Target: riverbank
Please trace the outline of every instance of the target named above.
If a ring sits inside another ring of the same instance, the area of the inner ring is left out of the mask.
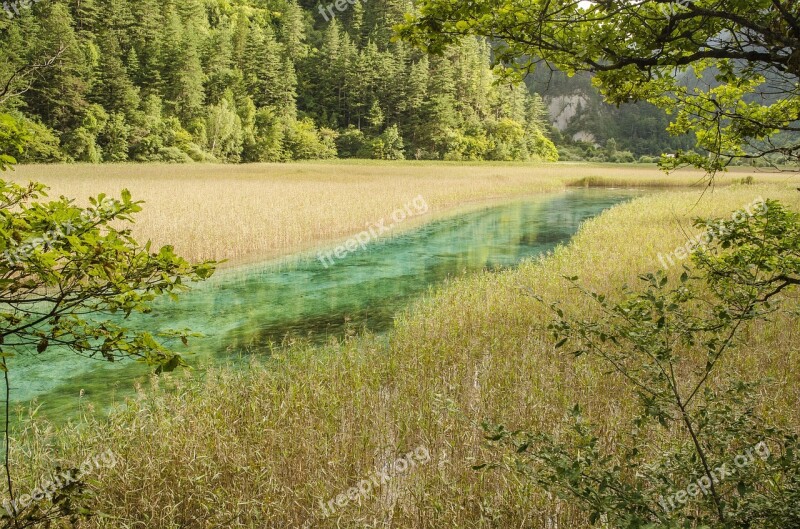
[[[476,472],[472,466],[498,457],[485,443],[479,423],[486,420],[558,434],[564,413],[577,402],[604,434],[601,444],[615,448],[627,433],[618,428],[630,418],[634,396],[600,364],[589,358],[577,359],[554,349],[545,327],[550,316],[526,292],[529,287],[547,301],[559,300],[571,315],[590,316],[597,308],[572,289],[562,277],[577,275],[587,288],[607,293],[635,283],[639,274],[661,268],[657,255],[673,252],[693,233],[690,219],[697,216],[726,217],[758,199],[777,198],[794,210],[800,209],[800,193],[783,185],[738,185],[701,196],[699,191],[669,191],[620,205],[586,224],[570,245],[512,271],[491,271],[451,281],[400,316],[386,341],[365,336],[316,347],[301,344],[245,371],[216,368],[193,380],[187,371],[153,380],[126,409],[109,419],[56,430],[34,420],[23,434],[32,442],[18,446],[13,455],[31,483],[57,462],[81,461],[110,447],[121,463],[94,476],[99,510],[106,515],[89,521],[84,527],[343,527],[386,526],[410,528],[544,526],[555,521],[563,528],[587,527],[588,523],[570,504],[548,497],[510,473]],[[745,380],[769,380],[769,390],[761,394],[763,411],[787,426],[800,423],[800,356],[795,345],[800,335],[798,320],[780,316],[769,324],[752,324],[743,332],[744,341],[724,366]],[[368,478],[422,450],[427,455],[370,492],[354,494],[330,516],[330,502]],[[667,436],[652,439],[654,444],[671,442]],[[679,276],[680,265],[667,271]]]
[[[154,333],[187,328],[205,335],[176,346],[190,365],[198,369],[206,364],[246,363],[249,358],[268,357],[282,345],[299,339],[322,343],[366,330],[381,333],[389,329],[396,314],[430,289],[438,287],[445,279],[502,267],[508,268],[568,242],[583,222],[615,204],[642,193],[637,190],[579,189],[510,201],[433,221],[422,227],[379,241],[371,241],[362,249],[355,238],[349,240],[356,249],[349,253],[346,241],[325,252],[336,261],[331,264],[321,251],[227,269],[182,295],[179,303],[163,300],[147,315],[133,314],[124,325]],[[81,362],[55,347],[38,355],[19,355],[9,361],[15,383],[12,399],[23,404],[35,399],[43,404],[41,414],[65,420],[75,417],[79,394],[84,395],[80,402],[106,408],[132,394],[133,381],[148,374],[148,367],[136,362]]]
[[[493,202],[563,190],[568,187],[703,187],[704,173],[687,170],[667,176],[654,166],[564,163],[555,164],[412,162],[363,162],[341,161],[285,164],[218,165],[116,164],[92,165],[23,165],[5,176],[21,183],[36,179],[52,187],[51,194],[85,199],[103,192],[116,197],[126,187],[136,200],[146,201],[132,232],[138,240],[151,240],[157,246],[171,243],[179,254],[193,261],[209,259],[230,261],[223,266],[230,267],[288,255],[352,237],[420,196],[428,206],[425,213],[399,224],[398,230],[410,229],[440,217]],[[756,182],[785,182],[787,175],[739,170],[719,177],[717,185],[727,186],[749,176]]]

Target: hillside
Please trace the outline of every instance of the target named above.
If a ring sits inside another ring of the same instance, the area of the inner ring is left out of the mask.
[[[35,140],[21,158],[21,162],[66,160],[89,162],[151,161],[193,161],[254,162],[335,158],[487,160],[555,160],[557,152],[544,133],[548,126],[541,100],[528,94],[523,84],[496,84],[487,43],[467,38],[441,56],[430,56],[392,39],[392,28],[410,5],[402,0],[348,3],[326,6],[287,0],[258,1],[184,0],[126,2],[119,0],[53,1],[23,5],[13,4],[0,22],[0,80],[11,79],[10,90],[0,98],[0,109],[23,117]],[[51,61],[49,68],[35,67]]]
[[[570,78],[562,72],[540,68],[526,80],[530,90],[541,95],[546,105],[554,127],[554,139],[558,145],[564,147],[562,159],[603,156],[604,152],[595,153],[587,152],[588,146],[580,143],[605,147],[611,139],[619,151],[628,151],[638,158],[642,156],[659,156],[663,153],[691,149],[695,143],[692,135],[674,137],[667,132],[669,118],[662,110],[646,102],[638,102],[616,106],[605,103],[601,94],[592,84],[590,75],[583,73]]]

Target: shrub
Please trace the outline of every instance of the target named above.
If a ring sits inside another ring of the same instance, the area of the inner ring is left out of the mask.
[[[169,163],[191,163],[193,160],[189,155],[177,147],[164,147],[159,150],[159,157],[161,161]]]
[[[371,153],[371,145],[367,140],[363,132],[351,125],[346,131],[340,134],[336,140],[336,147],[340,157],[345,158],[363,158],[368,157]]]
[[[674,285],[664,273],[642,275],[643,287],[636,291],[624,290],[621,302],[603,294],[583,291],[602,310],[600,319],[572,321],[556,303],[551,307],[556,319],[549,325],[558,348],[571,344],[574,355],[595,357],[626,381],[638,404],[638,411],[616,450],[603,446],[603,435],[585,421],[578,405],[570,415],[571,430],[557,438],[546,432],[509,432],[503,426],[487,427],[489,438],[513,449],[512,465],[549,492],[578,503],[586,511],[592,524],[628,529],[695,527],[741,529],[800,527],[800,444],[797,433],[774,424],[755,411],[754,392],[765,390],[721,370],[725,359],[739,346],[738,335],[750,322],[767,320],[789,302],[792,313],[797,313],[797,300],[784,294],[800,282],[800,214],[786,210],[776,201],[768,201],[751,216],[725,221],[696,220],[696,226],[708,233],[708,246],[701,246],[693,255],[694,268],[687,267]],[[674,438],[660,443],[659,433],[669,431]],[[569,280],[579,289],[577,277]]]
[[[309,118],[304,118],[300,120],[292,121],[288,124],[286,136],[286,145],[287,149],[291,154],[291,158],[295,160],[322,159],[330,159],[336,157],[336,147],[329,134],[324,140],[316,128],[313,121]]]
[[[383,133],[372,141],[372,156],[374,159],[389,160],[401,160],[405,158],[403,150],[404,147],[402,138],[396,125],[392,125],[386,129]]]

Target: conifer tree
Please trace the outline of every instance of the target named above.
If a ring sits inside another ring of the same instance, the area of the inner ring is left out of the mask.
[[[173,84],[168,92],[170,95],[175,114],[181,119],[184,124],[189,124],[195,119],[201,117],[203,113],[205,75],[202,68],[196,41],[190,33],[185,34],[183,46],[185,53],[176,66],[176,74],[173,80]]]
[[[281,75],[283,67],[282,55],[283,47],[276,42],[273,31],[270,26],[265,29],[254,23],[248,33],[245,53],[248,58],[243,71],[245,83],[249,92],[252,96],[257,107],[276,105],[281,101],[282,85]]]
[[[502,156],[532,156],[549,131],[542,100],[528,97],[521,85],[498,85],[490,61],[490,44],[467,38],[447,48],[443,56],[432,57],[392,38],[391,28],[411,6],[407,0],[356,1],[324,24],[313,8],[296,0],[238,0],[234,3],[217,0],[80,0],[50,0],[36,4],[11,21],[0,18],[0,76],[7,78],[24,65],[58,54],[58,63],[34,76],[15,80],[8,94],[0,100],[0,111],[16,111],[41,128],[41,137],[62,138],[61,152],[86,160],[181,160],[185,158],[259,161],[333,155],[333,139],[341,134],[342,152],[349,156],[388,156],[385,148],[373,149],[372,141],[380,140],[409,157],[442,158],[446,156],[478,159],[488,154],[490,137],[514,138],[520,126],[524,132],[526,148],[504,149]],[[219,134],[231,129],[238,118],[240,134]]]
[[[298,63],[300,59],[305,58],[308,52],[307,46],[305,43],[305,28],[304,13],[301,7],[297,4],[296,0],[289,0],[282,14],[281,21],[281,41],[284,45],[287,54],[294,64]]]
[[[141,89],[144,96],[160,93],[163,88],[162,65],[162,52],[163,40],[166,36],[164,24],[163,8],[158,0],[139,0],[130,4],[134,19],[130,31],[138,66],[135,70],[130,63],[129,73],[132,79]]]
[[[100,56],[96,71],[96,78],[91,95],[93,101],[102,105],[106,111],[119,112],[128,117],[132,117],[140,104],[139,93],[137,89],[129,78],[127,70],[122,60],[120,47],[115,33],[102,32],[100,41]]]
[[[77,37],[73,28],[71,14],[62,3],[44,4],[35,34],[31,56],[39,58],[52,56],[62,50],[54,64],[39,73],[25,97],[29,111],[57,130],[66,132],[78,127],[89,104],[87,98],[92,80],[92,65],[87,59],[84,46]]]

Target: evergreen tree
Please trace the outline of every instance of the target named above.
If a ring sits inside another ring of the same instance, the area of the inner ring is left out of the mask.
[[[32,56],[39,60],[56,55],[62,50],[53,66],[42,70],[25,95],[28,111],[41,118],[43,122],[59,131],[68,132],[79,126],[83,118],[83,114],[89,105],[87,98],[92,80],[92,65],[89,59],[87,46],[79,41],[72,26],[72,16],[62,3],[44,4],[42,15],[34,37]]]
[[[429,71],[428,96],[423,106],[422,113],[422,119],[418,126],[418,139],[426,152],[425,157],[440,158],[448,149],[448,141],[450,131],[458,129],[459,117],[456,111],[456,86],[453,63],[448,57],[434,56],[431,61]]]
[[[206,103],[215,105],[223,96],[227,89],[239,89],[242,78],[242,74],[240,70],[234,68],[233,51],[233,33],[228,21],[224,20],[220,22],[219,26],[212,31],[205,43],[202,55],[204,57],[203,68],[207,73],[206,90]]]
[[[247,54],[247,47],[250,37],[250,22],[243,8],[239,8],[236,12],[234,17],[232,39],[232,58],[234,66],[240,70],[245,71],[249,62]]]
[[[130,4],[134,19],[130,31],[137,64],[129,64],[129,73],[131,78],[142,91],[143,96],[159,93],[162,88],[162,43],[166,35],[164,31],[164,17],[162,13],[162,4],[157,0],[139,0]]]
[[[244,81],[248,91],[252,96],[257,107],[278,105],[283,100],[282,96],[283,92],[282,86],[284,82],[281,78],[284,69],[282,57],[283,47],[275,40],[273,30],[269,27],[265,30],[255,23],[248,33],[246,48],[246,53],[248,60],[244,68]]]
[[[313,91],[314,97],[310,98],[306,108],[315,110],[317,114],[324,115],[323,124],[337,128],[342,118],[341,95],[343,88],[344,81],[340,50],[341,35],[339,22],[334,18],[324,32],[321,47],[315,61],[316,66],[312,72],[314,87]]]
[[[123,113],[126,117],[131,117],[139,107],[140,103],[138,90],[128,76],[127,70],[123,63],[120,47],[115,33],[104,33],[100,33],[100,56],[98,65],[96,69],[96,79],[92,91],[91,97],[93,101],[100,104],[106,111]]]
[[[380,133],[382,126],[384,122],[384,115],[379,104],[377,100],[374,100],[366,118],[374,133]]]
[[[209,27],[206,9],[202,0],[176,0],[177,6],[183,26],[188,34],[191,34],[196,41],[200,42],[208,36]]]
[[[528,99],[528,107],[526,119],[529,125],[538,129],[548,136],[553,128],[549,111],[542,98],[539,94],[535,93]]]
[[[297,95],[297,78],[294,65],[290,58],[287,56],[283,62],[277,87],[278,91],[276,105],[281,115],[293,120],[297,113],[296,105]]]
[[[356,0],[352,8],[352,18],[350,26],[350,34],[353,41],[359,49],[362,45],[365,31],[364,28],[364,20],[365,12],[363,0]]]
[[[238,0],[234,3],[200,0],[80,0],[54,0],[37,4],[10,22],[0,18],[0,76],[7,78],[23,66],[60,54],[53,66],[15,82],[0,104],[0,111],[17,111],[44,139],[36,156],[52,156],[53,149],[61,148],[63,157],[94,161],[206,159],[260,161],[333,156],[339,144],[342,156],[480,159],[489,156],[505,159],[552,158],[554,147],[547,137],[550,131],[542,98],[529,97],[522,84],[496,84],[487,41],[467,39],[448,47],[441,56],[431,56],[392,39],[391,28],[411,6],[407,0],[357,1],[324,25],[312,7],[297,0]],[[614,134],[637,135],[636,126]]]
[[[281,40],[285,47],[286,53],[295,65],[299,62],[299,60],[306,57],[308,51],[305,41],[305,26],[304,13],[301,7],[297,4],[296,0],[289,0],[282,14],[281,21]]]
[[[75,29],[80,33],[86,32],[90,34],[96,31],[98,24],[100,8],[98,7],[97,0],[82,0],[70,5],[75,23]]]
[[[359,53],[356,44],[350,37],[348,33],[342,31],[339,49],[339,55],[338,59],[334,64],[335,69],[339,72],[336,78],[339,86],[338,91],[338,104],[344,115],[343,120],[339,125],[346,128],[357,123],[354,117],[354,94],[358,94],[357,80],[353,78],[352,72],[355,71],[359,58]]]
[[[200,117],[203,111],[205,75],[202,68],[196,42],[191,35],[187,33],[184,43],[185,54],[178,64],[174,83],[168,91],[174,106],[174,113],[186,124],[191,123],[194,119]]]

